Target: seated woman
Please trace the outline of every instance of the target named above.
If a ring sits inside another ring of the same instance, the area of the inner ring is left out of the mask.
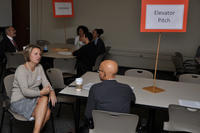
[[[44,71],[42,67],[39,63],[41,58],[41,49],[39,46],[35,45],[28,45],[24,51],[24,55],[26,62],[18,67],[15,73],[15,75],[11,97],[11,107],[10,107],[12,111],[25,117],[26,119],[31,120],[35,119],[35,123],[33,133],[39,133],[41,129],[49,119],[50,117],[50,111],[51,111],[47,103],[51,100],[52,106],[55,106],[56,101],[57,101],[54,90],[52,88],[45,75]],[[39,88],[41,84],[44,87],[40,90]]]
[[[93,37],[93,42],[96,46],[97,47],[98,55],[104,53],[105,51],[105,46],[104,41],[99,37],[104,33],[103,29],[94,29],[92,33]]]
[[[90,71],[92,71],[92,67],[94,66],[97,56],[97,49],[95,45],[93,44],[95,43],[91,43],[92,38],[92,34],[90,33],[88,33],[88,35],[87,33],[83,39],[83,41],[86,45],[83,46],[79,49],[73,52],[73,55],[76,56],[76,60],[77,59],[75,68],[77,69],[77,77],[78,77],[82,76],[85,72]]]
[[[84,45],[85,43],[83,41],[85,34],[87,34],[89,31],[87,27],[86,26],[80,25],[79,27],[78,25],[77,32],[77,37],[76,35],[74,44],[75,45],[79,47]]]

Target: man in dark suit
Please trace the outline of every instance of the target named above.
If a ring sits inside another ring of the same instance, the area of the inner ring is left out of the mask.
[[[10,26],[6,28],[5,31],[5,35],[3,39],[0,43],[0,59],[1,61],[4,57],[5,59],[5,52],[16,52],[18,50],[18,46],[16,44],[14,40],[14,38],[16,35],[16,31],[14,27]]]
[[[92,120],[92,110],[100,110],[116,112],[124,113],[128,113],[130,112],[130,108],[131,102],[135,102],[135,95],[133,92],[133,91],[129,85],[124,84],[120,83],[115,80],[115,76],[118,70],[118,66],[116,62],[111,60],[105,60],[100,64],[99,71],[99,76],[102,81],[101,83],[98,83],[92,86],[89,92],[89,94],[86,108],[85,115],[88,121]]]

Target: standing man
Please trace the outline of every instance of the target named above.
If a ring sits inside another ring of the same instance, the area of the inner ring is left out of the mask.
[[[87,121],[88,119],[91,124],[92,118],[92,110],[99,110],[124,113],[129,113],[130,111],[130,109],[131,101],[135,103],[135,95],[133,91],[130,86],[122,83],[120,83],[115,80],[115,76],[118,71],[118,66],[116,62],[111,60],[105,60],[100,64],[99,71],[99,78],[103,81],[100,83],[98,83],[92,86],[89,92],[89,94],[86,109],[85,114]]]
[[[5,72],[7,59],[5,53],[8,52],[16,52],[18,50],[18,46],[16,44],[14,40],[14,38],[16,35],[16,29],[15,31],[14,27],[10,26],[6,28],[5,31],[5,35],[3,37],[2,41],[0,43],[0,86],[2,89],[2,85],[4,74]]]
[[[10,26],[5,29],[5,34],[6,34],[1,42],[1,49],[3,47],[6,53],[7,52],[16,52],[18,50],[18,46],[16,44],[14,40],[14,37],[16,37],[16,31],[14,27]]]
[[[1,58],[0,60],[4,58],[5,58],[5,52],[14,52],[18,51],[18,47],[15,42],[14,39],[14,38],[16,35],[16,31],[14,27],[10,26],[6,28],[5,31],[5,35],[3,39],[0,43],[0,58]]]

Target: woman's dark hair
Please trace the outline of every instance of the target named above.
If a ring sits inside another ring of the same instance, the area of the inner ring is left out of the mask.
[[[96,33],[97,32],[99,38],[104,32],[104,30],[102,29],[95,29]]]
[[[90,42],[92,41],[93,37],[91,32],[89,32],[85,34],[85,38],[86,36]]]
[[[79,30],[82,29],[84,33],[85,34],[89,32],[88,28],[86,26],[82,25],[80,25],[79,27],[78,25],[77,31],[77,35],[79,35]]]

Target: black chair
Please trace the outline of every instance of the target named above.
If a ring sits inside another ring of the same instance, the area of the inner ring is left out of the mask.
[[[184,73],[189,73],[198,74],[199,72],[197,63],[192,63],[192,61],[190,60],[185,60],[184,62],[183,57],[183,55],[179,52],[175,52],[175,55],[172,56],[172,61],[174,65],[176,70],[175,73],[176,76]]]
[[[60,106],[59,107],[58,111],[57,116],[59,116],[61,110],[62,104],[70,104],[72,107],[74,113],[75,101],[76,103],[76,98],[75,98],[71,96],[67,96],[59,95],[59,93],[58,92],[65,88],[67,85],[64,84],[64,82],[63,75],[61,70],[56,68],[51,68],[46,70],[46,75],[47,73],[48,79],[49,79],[51,84],[54,89],[54,92],[55,90],[57,96],[57,100]]]
[[[199,65],[197,61],[195,60],[198,58],[200,58],[200,45],[197,49],[195,56],[193,59],[185,60],[184,63],[191,64],[197,66]]]
[[[66,43],[69,44],[74,44],[75,38],[67,38]]]
[[[138,123],[139,117],[136,115],[135,114],[119,113],[106,111],[94,110],[93,109],[92,114],[94,122],[94,129],[90,129],[89,133],[132,133],[136,132],[136,128]]]
[[[4,87],[5,85],[7,99],[4,99],[3,106],[3,110],[1,122],[1,131],[3,127],[4,117],[6,112],[7,113],[9,114],[10,126],[10,133],[12,133],[13,132],[12,127],[13,121],[16,121],[14,120],[24,122],[28,123],[26,122],[31,123],[29,122],[33,123],[33,121],[30,121],[25,118],[24,117],[20,115],[15,113],[9,109],[10,101],[12,86],[14,79],[14,74],[11,74],[7,76],[4,79]],[[50,117],[52,124],[52,132],[55,133],[55,129],[54,124],[53,116],[51,113],[51,119]]]
[[[184,132],[199,133],[200,131],[200,109],[188,107],[177,105],[170,104],[168,108],[169,116],[169,121],[164,123],[163,129],[166,131],[171,131],[176,132],[174,131],[180,132]]]
[[[15,72],[16,70],[19,65],[24,64],[25,60],[23,54],[21,53],[11,52],[7,52],[5,53],[7,60],[6,67],[6,71],[7,75],[10,74],[16,73]]]
[[[111,48],[110,46],[107,46],[104,53],[100,54],[96,59],[95,64],[92,69],[92,71],[97,71],[101,62],[106,59],[107,54],[108,55]]]

